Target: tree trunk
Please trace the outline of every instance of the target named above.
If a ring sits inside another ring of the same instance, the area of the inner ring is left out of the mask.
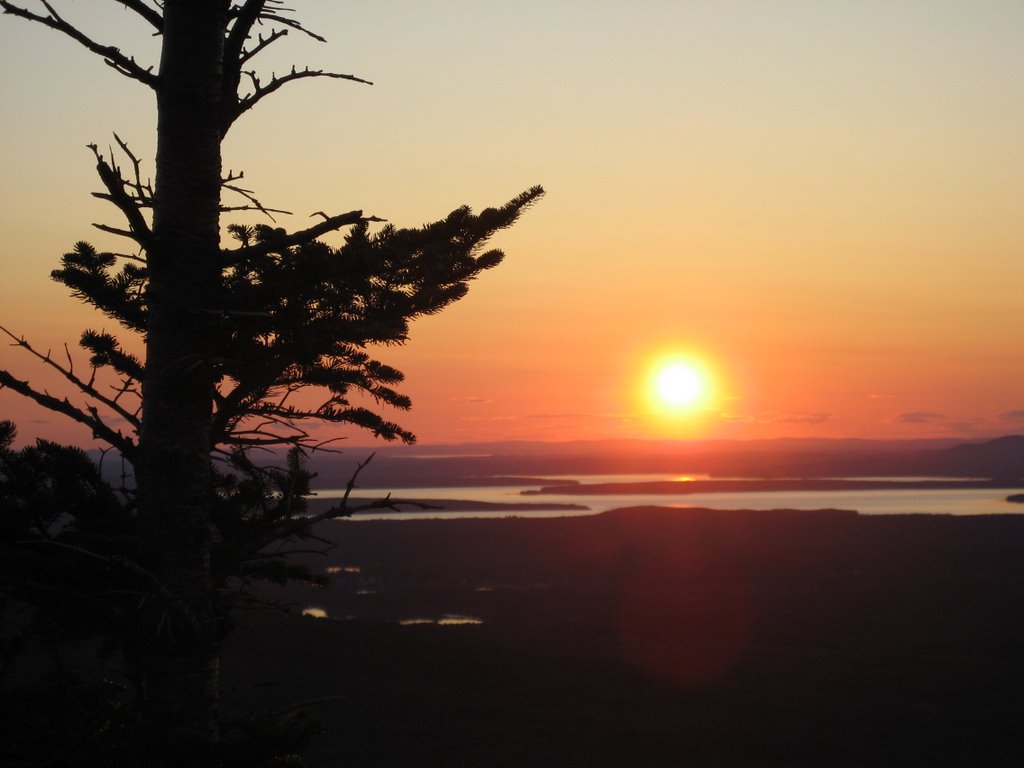
[[[228,0],[166,0],[158,90],[158,132],[152,246],[147,255],[149,275],[145,378],[143,384],[143,416],[136,470],[140,517],[158,544],[156,575],[178,600],[161,605],[152,627],[156,635],[143,652],[144,705],[150,719],[206,737],[217,737],[219,643],[217,614],[210,572],[210,431],[213,375],[212,350],[220,281],[219,254],[219,214],[221,179],[220,99]]]

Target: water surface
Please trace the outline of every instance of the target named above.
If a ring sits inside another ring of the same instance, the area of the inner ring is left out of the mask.
[[[618,508],[649,505],[680,508],[695,507],[762,510],[781,509],[846,509],[869,515],[924,514],[959,515],[1014,514],[1024,513],[1024,505],[1007,502],[1005,497],[1014,491],[996,488],[907,489],[762,491],[742,491],[666,494],[631,493],[617,494],[547,494],[523,497],[523,490],[536,490],[534,486],[508,485],[497,486],[403,488],[392,493],[392,499],[406,498],[425,501],[449,499],[512,504],[526,501],[584,505],[587,510],[463,510],[446,512],[442,510],[377,511],[358,516],[358,519],[500,518],[512,516],[534,518],[591,515]],[[563,484],[567,481],[588,484],[615,482],[648,482],[680,479],[679,475],[581,475],[552,477],[552,481]],[[338,489],[318,490],[319,499],[340,498],[345,491]],[[361,498],[373,498],[374,490],[360,489]],[[936,478],[888,478],[892,480],[920,480]],[[380,490],[381,497],[388,491]]]

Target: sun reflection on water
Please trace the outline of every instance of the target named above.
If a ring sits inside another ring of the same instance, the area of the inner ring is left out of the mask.
[[[482,619],[474,617],[457,614],[446,614],[438,618],[434,618],[418,617],[399,620],[399,624],[403,626],[426,625],[449,626],[479,625],[484,623]]]

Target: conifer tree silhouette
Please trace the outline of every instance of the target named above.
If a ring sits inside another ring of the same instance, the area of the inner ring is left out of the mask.
[[[335,508],[315,516],[303,516],[311,476],[304,466],[305,451],[319,447],[307,426],[312,419],[364,428],[385,439],[414,440],[410,431],[350,399],[358,391],[383,405],[406,410],[411,401],[397,389],[403,374],[371,357],[372,345],[402,343],[414,318],[439,311],[466,294],[469,281],[501,261],[502,252],[484,248],[490,235],[512,224],[544,191],[536,186],[503,205],[475,214],[466,206],[421,229],[401,229],[357,210],[330,216],[293,233],[268,226],[229,226],[234,246],[222,248],[221,214],[229,210],[272,212],[221,166],[221,144],[235,120],[278,90],[303,78],[330,78],[370,84],[355,75],[296,68],[265,80],[252,70],[254,58],[292,32],[323,39],[303,26],[279,0],[113,0],[151,26],[162,42],[159,67],[144,66],[116,46],[97,40],[64,18],[51,1],[26,4],[0,0],[3,13],[50,27],[100,57],[117,72],[155,91],[159,118],[154,183],[144,178],[141,161],[115,133],[116,155],[91,146],[103,191],[95,194],[116,206],[126,224],[98,228],[134,241],[137,251],[126,255],[99,251],[86,242],[77,243],[51,275],[78,297],[144,340],[144,359],[132,355],[115,334],[87,329],[79,340],[91,363],[86,377],[9,330],[5,332],[40,363],[57,370],[78,393],[77,399],[56,397],[5,370],[0,372],[0,384],[87,427],[121,456],[134,481],[112,489],[82,451],[46,442],[14,451],[14,425],[0,422],[0,518],[5,598],[9,606],[32,606],[36,635],[91,637],[126,670],[122,679],[59,681],[66,696],[77,697],[78,728],[61,727],[77,749],[108,757],[128,743],[145,765],[227,765],[244,752],[249,765],[259,764],[225,732],[218,714],[220,648],[250,578],[310,577],[274,551],[275,542],[308,535],[318,520],[352,514],[348,493]],[[293,718],[260,728],[266,756],[291,750],[303,728]],[[259,467],[249,453],[255,447],[288,447],[284,467]],[[39,711],[56,712],[51,703],[21,710],[24,733],[40,728]],[[5,657],[15,655],[23,637],[14,631],[4,646]],[[318,238],[347,229],[343,245],[334,248]],[[225,190],[242,196],[240,206],[221,201]],[[59,763],[60,738],[48,746]],[[111,388],[100,383],[105,375],[119,382]]]

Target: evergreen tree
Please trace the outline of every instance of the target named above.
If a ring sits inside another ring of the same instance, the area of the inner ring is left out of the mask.
[[[127,225],[101,228],[135,241],[136,254],[100,252],[84,241],[75,245],[51,276],[145,342],[144,360],[137,357],[114,334],[87,329],[79,340],[91,360],[88,378],[8,332],[31,355],[59,372],[79,391],[79,401],[57,398],[2,370],[0,384],[86,426],[122,457],[134,481],[111,489],[82,451],[42,441],[20,451],[12,449],[13,424],[0,425],[0,524],[3,532],[4,616],[30,615],[5,635],[5,661],[31,646],[57,648],[64,637],[89,639],[124,670],[123,678],[70,676],[62,663],[54,679],[84,735],[75,744],[115,763],[114,747],[130,743],[143,764],[223,764],[256,758],[223,732],[217,711],[219,650],[251,578],[309,577],[273,553],[275,542],[307,535],[318,520],[352,514],[347,495],[337,507],[313,517],[303,515],[310,479],[302,460],[316,444],[305,425],[312,419],[365,428],[384,439],[414,440],[412,433],[351,399],[358,392],[383,405],[406,410],[411,401],[397,389],[403,374],[371,357],[372,346],[404,342],[411,319],[439,311],[465,294],[470,280],[502,260],[501,251],[484,249],[489,236],[510,225],[543,193],[539,186],[477,215],[464,206],[422,229],[400,229],[357,211],[330,216],[296,233],[266,226],[230,226],[233,247],[221,247],[222,192],[227,188],[247,196],[241,208],[267,210],[221,170],[221,144],[234,121],[266,97],[301,78],[335,78],[366,83],[355,76],[304,68],[263,81],[249,69],[254,58],[292,31],[311,35],[279,0],[114,0],[149,23],[162,40],[159,67],[143,67],[119,48],[93,39],[42,0],[37,8],[0,0],[3,12],[51,27],[99,56],[117,72],[152,89],[157,96],[158,128],[154,185],[144,181],[139,160],[116,135],[122,165],[93,146],[103,197],[117,207]],[[289,720],[260,729],[268,755],[289,750],[304,728]],[[256,447],[288,447],[285,467],[258,467],[249,452]],[[46,729],[51,705],[20,710],[23,734]],[[318,238],[346,228],[344,244],[334,248]],[[96,383],[106,373],[120,382],[112,391]]]

